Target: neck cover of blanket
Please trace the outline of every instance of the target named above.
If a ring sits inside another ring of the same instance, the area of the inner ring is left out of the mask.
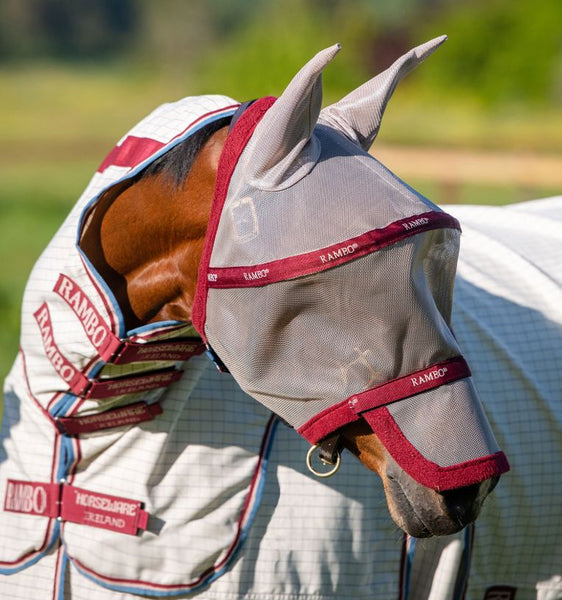
[[[313,95],[319,85],[303,85],[317,57],[299,73],[278,101],[268,97],[255,102],[239,119],[228,138],[220,162],[212,214],[199,275],[194,312],[194,325],[245,391],[280,416],[313,444],[343,425],[364,418],[402,468],[423,485],[436,489],[451,489],[476,483],[509,470],[507,460],[497,445],[473,385],[469,369],[449,327],[460,232],[459,222],[402,183],[352,140],[332,127],[327,117],[316,124]],[[306,120],[303,140],[293,144],[300,117]],[[275,156],[274,164],[264,166],[263,155]]]
[[[154,402],[166,387],[180,378],[183,371],[175,367],[189,356],[198,353],[199,339],[188,339],[194,333],[189,324],[167,321],[126,331],[121,311],[113,294],[79,247],[78,239],[89,222],[88,216],[100,197],[118,184],[133,177],[160,156],[209,123],[233,115],[239,104],[226,96],[213,95],[187,98],[160,106],[126,134],[103,162],[71,213],[34,267],[25,291],[22,315],[21,347],[27,371],[34,374],[29,379],[30,393],[67,434],[85,432],[84,427],[100,426],[100,419],[77,426],[76,422],[59,420],[72,416],[101,413],[136,400]],[[113,425],[131,414],[107,413],[107,423]],[[144,407],[147,419],[153,415]]]

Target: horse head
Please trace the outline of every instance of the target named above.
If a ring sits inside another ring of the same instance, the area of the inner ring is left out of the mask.
[[[452,534],[475,519],[484,500],[508,465],[495,441],[470,376],[470,371],[450,328],[454,280],[460,233],[459,223],[394,176],[367,152],[378,132],[384,110],[399,80],[444,42],[444,36],[411,50],[386,70],[338,102],[322,110],[322,71],[340,50],[338,45],[322,51],[300,70],[278,99],[260,98],[241,114],[229,132],[225,127],[208,139],[183,185],[172,188],[157,174],[110,198],[100,218],[101,240],[83,238],[82,245],[105,278],[126,280],[126,303],[140,320],[168,317],[190,319],[207,345],[247,393],[272,410],[314,445],[336,433],[345,447],[382,478],[389,509],[398,526],[415,536]],[[137,214],[146,206],[145,223],[157,211],[158,217],[135,245],[124,249],[122,217],[127,201]],[[146,252],[157,244],[158,262]],[[170,214],[162,219],[164,201]]]

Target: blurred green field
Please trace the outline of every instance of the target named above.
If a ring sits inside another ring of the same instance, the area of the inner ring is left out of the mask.
[[[175,75],[116,67],[106,68],[35,65],[31,67],[0,69],[0,115],[0,335],[0,379],[6,374],[17,350],[19,330],[19,308],[24,284],[34,262],[84,188],[97,166],[118,139],[134,124],[158,104],[194,93],[226,91],[220,88],[208,89],[200,82],[196,84]],[[484,108],[476,103],[446,100],[419,90],[415,78],[399,89],[387,112],[378,143],[393,146],[404,144],[423,147],[517,150],[562,154],[562,115],[552,109],[530,112],[522,107],[512,106],[509,110]],[[557,193],[561,190],[538,185],[524,190],[508,180],[502,185],[483,184],[475,181],[456,188],[454,200],[469,203],[503,204]],[[398,172],[412,185],[437,202],[448,202],[448,188],[437,181],[420,178],[413,180]],[[329,85],[329,69],[326,76],[326,96],[333,101],[335,92]],[[280,93],[278,88],[267,93]]]

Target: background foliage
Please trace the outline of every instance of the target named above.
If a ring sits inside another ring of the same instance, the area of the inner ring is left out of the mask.
[[[86,0],[2,0],[0,7],[0,271],[0,378],[7,372],[17,348],[21,294],[31,266],[107,152],[124,132],[160,103],[197,93],[224,93],[240,100],[280,93],[295,71],[318,50],[339,41],[344,47],[324,77],[326,102],[335,100],[388,65],[410,47],[442,33],[450,35],[447,44],[399,87],[389,108],[377,144],[441,149],[453,153],[466,148],[479,152],[524,153],[562,157],[562,4],[555,0],[356,0]],[[407,181],[438,201],[507,202],[561,192],[540,179],[528,190],[511,181],[490,184],[475,175],[474,180],[456,185],[454,189],[441,178],[422,177]]]

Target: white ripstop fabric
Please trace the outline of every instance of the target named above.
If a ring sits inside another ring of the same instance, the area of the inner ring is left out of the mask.
[[[357,140],[366,145],[375,137],[385,105],[401,77],[443,42],[440,37],[409,52],[384,73],[331,107],[321,110],[321,71],[339,50],[337,46],[322,51],[298,73],[277,101],[260,99],[241,116],[226,143],[217,177],[218,183],[199,281],[194,324],[244,390],[314,442],[362,415],[403,469],[419,482],[436,489],[456,488],[485,480],[509,469],[493,435],[449,324],[459,243],[459,226],[455,220],[394,176],[363,149]]]
[[[511,469],[486,501],[476,524],[472,542],[465,534],[417,542],[412,553],[413,568],[410,600],[455,600],[454,581],[464,582],[460,574],[469,555],[470,568],[466,596],[467,600],[499,598],[522,600],[561,600],[562,593],[562,426],[562,195],[503,207],[451,205],[444,208],[459,219],[464,230],[458,266],[452,322],[455,333],[466,354],[496,437],[509,456]],[[496,587],[496,595],[486,596],[487,590]]]
[[[400,593],[409,590],[408,600],[456,600],[456,591],[466,585],[466,600],[483,600],[489,588],[515,587],[515,600],[560,600],[562,596],[562,524],[559,499],[562,495],[562,420],[560,394],[562,387],[562,304],[558,301],[562,279],[562,197],[505,207],[450,206],[445,208],[462,220],[464,233],[459,262],[452,323],[469,360],[491,422],[514,467],[485,502],[473,536],[465,530],[454,536],[427,539],[405,546],[409,553],[404,570],[400,569],[402,540],[388,514],[379,480],[369,476],[357,461],[348,460],[328,485],[307,473],[303,460],[307,443],[288,428],[278,428],[263,489],[262,503],[241,553],[230,569],[207,588],[186,597],[201,600],[358,600],[383,600],[407,598]],[[16,600],[53,597],[59,600],[130,600],[137,596],[105,589],[79,572],[70,564],[65,564],[66,584],[60,594],[51,594],[57,573],[56,550],[28,569],[0,580],[1,597]],[[215,386],[226,379],[209,366],[200,381],[203,394],[193,392],[194,411],[184,423],[183,438],[203,434],[213,440],[229,436],[237,412],[244,413],[235,426],[247,433],[246,419],[257,419],[267,411],[245,394],[232,406],[229,394],[218,394]],[[225,446],[202,463],[210,481],[220,477],[232,467],[232,457]],[[204,494],[203,483],[192,480],[187,487],[197,495]],[[126,468],[132,478],[140,462],[131,458]],[[471,557],[467,580],[463,574],[467,556]],[[238,446],[248,448],[259,441],[257,437]],[[498,239],[496,225],[500,222],[504,231]],[[111,547],[101,549],[113,561]]]

